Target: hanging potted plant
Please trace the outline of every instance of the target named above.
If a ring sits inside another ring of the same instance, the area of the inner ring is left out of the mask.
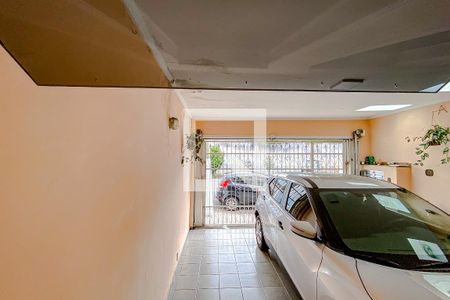
[[[199,155],[201,149],[204,142],[203,132],[202,131],[198,129],[196,132],[186,136],[186,142],[185,147],[183,152],[186,153],[187,151],[190,155],[183,155],[181,163],[184,165],[185,163],[198,161],[203,164],[203,160]]]
[[[447,112],[445,107],[441,106],[438,111],[433,111],[432,116],[432,126],[423,136],[413,137],[407,137],[405,138],[407,142],[414,142],[419,141],[420,143],[416,148],[416,154],[420,158],[413,164],[423,166],[426,159],[430,157],[428,151],[429,147],[434,146],[444,146],[442,152],[443,156],[441,159],[441,164],[445,164],[450,163],[449,150],[450,131],[450,127],[447,127],[436,124],[434,117],[435,113],[439,114],[443,111]]]

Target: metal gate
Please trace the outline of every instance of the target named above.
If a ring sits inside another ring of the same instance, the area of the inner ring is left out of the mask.
[[[254,204],[259,190],[269,175],[280,173],[295,172],[318,173],[327,173],[342,174],[347,173],[348,159],[347,152],[349,140],[338,140],[318,139],[314,140],[296,139],[259,140],[249,139],[207,139],[205,143],[206,157],[206,191],[203,206],[203,224],[208,225],[237,225],[254,224]]]

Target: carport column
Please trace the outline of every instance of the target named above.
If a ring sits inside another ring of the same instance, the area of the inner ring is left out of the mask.
[[[266,110],[259,109],[256,113],[255,119],[253,123],[254,128],[253,129],[254,134],[253,138],[255,147],[254,148],[254,153],[255,157],[259,157],[260,162],[259,160],[258,164],[262,164],[264,167],[264,171],[263,171],[265,175],[269,175],[271,171],[267,169],[268,165],[264,163],[267,161],[267,137],[268,139],[267,132],[267,114]]]
[[[357,129],[352,133],[354,145],[353,152],[353,170],[352,170],[354,175],[358,175],[360,174],[359,165],[360,165],[359,160],[359,140],[366,135],[364,129]]]
[[[201,162],[197,161],[194,164],[194,200],[195,198],[194,205],[194,227],[200,227],[204,225],[203,210],[203,203],[205,203],[206,191],[206,170],[204,165]],[[204,164],[206,164],[206,150],[205,143],[203,143],[202,147],[198,155],[202,158]]]

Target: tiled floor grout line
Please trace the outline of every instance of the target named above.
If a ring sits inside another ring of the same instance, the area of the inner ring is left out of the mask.
[[[271,255],[262,253],[256,248],[256,244],[253,240],[253,233],[251,228],[244,229],[207,229],[191,231],[188,236],[175,272],[171,287],[169,299],[176,293],[185,292],[185,296],[191,298],[181,298],[184,299],[195,299],[200,297],[199,293],[209,289],[200,287],[202,278],[206,280],[207,276],[215,276],[218,280],[217,286],[213,283],[211,290],[217,293],[215,299],[221,299],[223,290],[234,290],[243,300],[247,295],[243,291],[251,291],[261,293],[262,297],[268,299],[268,291],[274,292],[278,289],[285,297],[285,299],[292,299],[284,280],[281,276],[282,269],[274,265],[277,263]],[[178,288],[176,280],[184,276],[189,276],[196,284],[188,289],[184,289]],[[239,287],[230,285],[230,287],[222,286],[222,279],[228,275],[238,279]],[[253,275],[256,282],[256,287],[251,287],[243,286],[243,278],[246,275]],[[202,274],[202,266],[208,264],[214,265],[218,268],[210,274]],[[276,278],[274,285],[267,285],[261,280],[266,276]],[[234,265],[234,269],[230,269],[230,273],[221,271],[220,265]],[[237,256],[242,255],[240,259],[246,255],[249,257],[249,262],[244,258],[241,262]],[[270,272],[264,269],[264,263],[270,264]],[[251,264],[254,272],[250,269],[246,271],[245,264]],[[211,262],[204,259],[208,256],[213,259]],[[254,293],[251,299],[256,299]],[[227,256],[233,257],[231,259],[226,259]],[[265,257],[259,259],[258,256]],[[225,259],[221,262],[221,257]],[[183,265],[193,265],[188,267]],[[191,257],[200,257],[194,259]]]

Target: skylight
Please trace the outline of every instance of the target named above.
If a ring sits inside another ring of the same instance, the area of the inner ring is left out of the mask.
[[[450,92],[450,81],[448,82],[441,88],[439,92]]]
[[[396,105],[374,105],[365,107],[357,110],[358,111],[391,111],[396,110],[407,107],[411,106],[411,104],[400,104]]]
[[[421,91],[421,92],[425,92],[434,93],[439,91],[445,84],[446,83],[442,83],[435,85],[422,90]]]

